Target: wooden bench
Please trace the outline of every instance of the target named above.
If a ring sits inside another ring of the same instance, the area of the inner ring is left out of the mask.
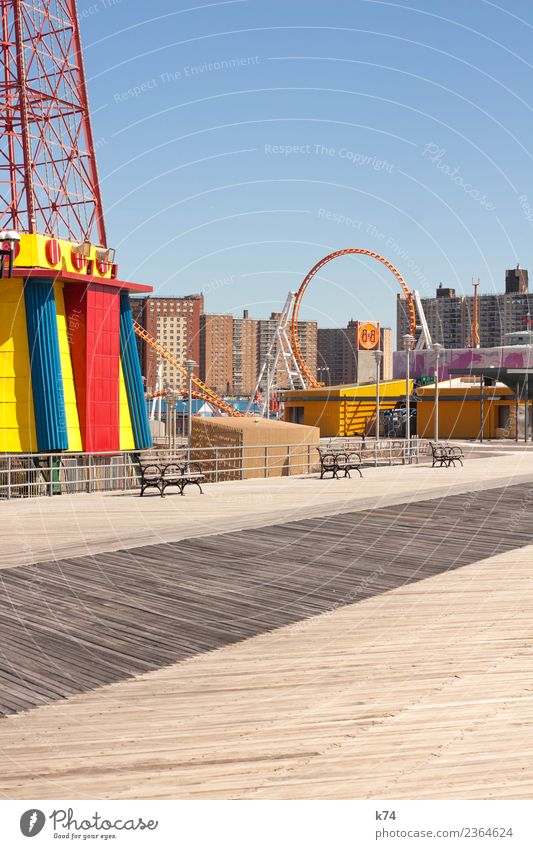
[[[321,468],[320,479],[323,479],[324,475],[329,472],[332,474],[332,478],[338,479],[339,473],[343,472],[345,477],[351,477],[350,472],[357,471],[363,477],[361,469],[362,465],[361,455],[357,452],[344,450],[335,450],[330,448],[328,449],[319,449],[319,456]]]
[[[445,467],[455,466],[456,462],[459,462],[462,467],[463,463],[464,451],[458,446],[452,446],[447,443],[430,443],[432,455],[432,467],[438,466]]]
[[[201,484],[206,478],[202,471],[200,464],[192,462],[171,461],[163,464],[151,461],[140,463],[141,483],[140,496],[142,497],[147,489],[152,488],[157,489],[163,498],[168,487],[175,486],[180,490],[180,494],[184,496],[184,488],[189,485],[196,485],[203,495]]]

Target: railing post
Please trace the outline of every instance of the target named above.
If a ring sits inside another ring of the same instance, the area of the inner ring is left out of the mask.
[[[12,470],[11,461],[11,456],[8,456],[7,477],[7,486],[8,500],[12,499],[11,498],[11,468]]]
[[[53,458],[52,454],[49,454],[48,459],[49,480],[48,493],[49,497],[53,495]]]
[[[264,450],[264,467],[265,471],[264,476],[265,478],[268,477],[267,462],[268,464],[268,446],[265,445]]]
[[[215,482],[218,482],[219,478],[219,472],[218,451],[218,447],[215,447]]]
[[[291,446],[290,443],[287,447],[287,451],[288,469],[288,476],[291,476]]]
[[[311,474],[311,445],[312,444],[308,443],[308,449],[307,453],[308,457],[307,466],[307,474]]]

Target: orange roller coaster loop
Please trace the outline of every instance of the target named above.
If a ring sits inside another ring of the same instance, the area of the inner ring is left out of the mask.
[[[392,263],[382,256],[370,250],[361,248],[346,248],[331,253],[323,258],[310,270],[297,291],[293,306],[290,328],[291,341],[295,356],[310,388],[315,388],[322,385],[311,373],[305,361],[301,351],[298,335],[298,318],[300,305],[304,294],[311,280],[327,263],[340,256],[351,254],[356,254],[368,256],[379,261],[393,273],[400,285],[406,297],[410,323],[410,333],[414,338],[416,331],[416,312],[411,292],[402,276]]]

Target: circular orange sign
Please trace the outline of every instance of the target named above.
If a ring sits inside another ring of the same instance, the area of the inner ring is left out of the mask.
[[[370,350],[379,347],[379,325],[371,323],[360,323],[358,326],[358,347],[361,349]]]

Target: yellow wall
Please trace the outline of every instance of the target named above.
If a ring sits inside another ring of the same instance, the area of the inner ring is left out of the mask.
[[[450,438],[467,439],[479,437],[480,427],[480,412],[479,387],[474,385],[466,387],[441,386],[439,390],[439,438],[444,439]],[[483,432],[484,438],[496,438],[499,425],[499,406],[513,407],[510,420],[514,420],[514,395],[509,387],[485,387],[483,393],[483,413],[484,419]],[[417,436],[434,439],[434,386],[419,388],[418,393],[420,399],[417,403]],[[460,395],[461,397],[447,397]]]
[[[131,450],[135,449],[135,443],[127,393],[121,361],[119,365],[120,370],[119,381],[120,402],[119,411],[120,435],[120,450]]]
[[[61,270],[81,275],[87,275],[87,268],[81,271],[77,270],[72,263],[71,255],[74,244],[61,239],[57,239],[61,252],[61,259],[55,267],[50,264],[46,256],[46,244],[50,237],[35,234],[21,234],[20,251],[14,262],[15,267],[22,267],[26,268],[33,267],[48,269]],[[93,276],[109,279],[112,273],[111,269],[102,275],[96,265],[96,248],[91,245],[89,260],[93,260]]]
[[[59,346],[64,393],[67,430],[69,451],[82,451],[83,449],[80,427],[72,365],[70,347],[68,339],[66,316],[63,292],[63,285],[60,281],[54,285],[54,291],[56,306]]]
[[[303,424],[320,428],[321,437],[344,436],[355,436],[367,433],[375,423],[376,404],[374,399],[376,394],[376,383],[366,385],[345,385],[304,390],[284,392],[285,420],[297,421],[291,415],[290,410],[295,407],[303,407],[304,413]],[[405,380],[399,381],[385,381],[380,384],[380,407],[381,411],[394,409],[405,397]]]
[[[30,360],[28,348],[25,307],[22,281],[3,279],[0,286],[0,452],[34,452],[38,451],[33,406]]]

